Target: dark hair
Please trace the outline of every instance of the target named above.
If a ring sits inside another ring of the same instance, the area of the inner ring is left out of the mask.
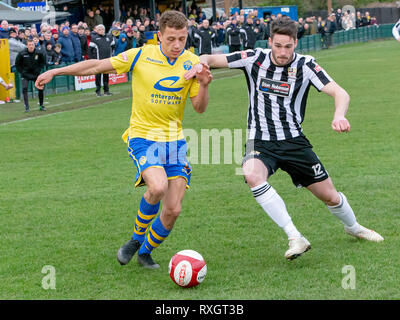
[[[163,13],[160,18],[160,29],[161,33],[168,27],[176,29],[182,29],[187,28],[188,24],[187,19],[184,14],[178,11],[171,10]]]
[[[297,25],[295,21],[286,16],[283,16],[279,18],[274,20],[271,25],[270,30],[271,39],[273,38],[275,34],[286,35],[287,35],[291,37],[295,40],[297,39],[297,33],[298,29]]]

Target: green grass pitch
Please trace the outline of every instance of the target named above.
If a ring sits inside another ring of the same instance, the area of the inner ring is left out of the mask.
[[[142,270],[135,259],[128,265],[121,268],[116,259],[116,251],[131,235],[135,216],[144,188],[133,189],[135,170],[120,136],[128,125],[131,107],[128,84],[111,87],[115,95],[110,99],[95,99],[92,91],[49,96],[46,116],[20,121],[15,120],[43,114],[36,111],[26,116],[21,103],[3,105],[0,109],[0,299],[399,299],[400,258],[399,243],[399,164],[400,119],[399,104],[400,46],[395,40],[350,45],[315,53],[317,60],[341,86],[349,92],[351,99],[348,115],[352,128],[349,134],[337,134],[330,128],[334,107],[332,98],[311,89],[303,129],[333,179],[337,189],[345,193],[360,223],[381,233],[386,238],[382,244],[359,241],[345,234],[342,224],[330,214],[326,207],[306,190],[294,188],[287,173],[279,171],[269,180],[285,201],[294,222],[311,243],[313,249],[290,263],[283,256],[288,244],[285,234],[266,215],[255,201],[240,175],[235,175],[238,164],[193,164],[191,187],[184,199],[182,213],[169,237],[152,255],[162,268],[158,271]],[[202,129],[244,129],[246,124],[247,92],[244,75],[218,70],[210,87],[210,102],[206,114],[196,114],[189,102],[185,111],[184,126],[200,133]],[[184,249],[192,249],[201,253],[208,263],[208,274],[200,286],[190,289],[179,288],[168,277],[168,262],[173,254]],[[56,271],[56,290],[42,288],[42,267],[52,265]],[[355,289],[344,289],[342,267],[352,265],[355,271]]]

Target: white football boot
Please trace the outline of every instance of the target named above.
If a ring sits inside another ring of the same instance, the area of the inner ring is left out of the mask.
[[[289,260],[291,260],[295,259],[305,252],[311,249],[311,247],[310,243],[305,237],[301,236],[302,237],[298,238],[289,239],[289,248],[285,253],[285,258]]]
[[[357,238],[363,239],[375,242],[380,242],[384,240],[384,239],[381,235],[374,231],[366,228],[360,225],[360,229],[355,232],[351,231],[348,227],[345,226],[345,232]]]

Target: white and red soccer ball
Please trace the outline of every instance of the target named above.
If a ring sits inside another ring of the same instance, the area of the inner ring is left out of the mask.
[[[182,287],[192,287],[197,285],[201,283],[204,279],[206,275],[207,271],[207,266],[205,261],[201,255],[197,252],[193,250],[184,250],[175,254],[171,259],[169,263],[169,274],[172,280],[178,285]]]

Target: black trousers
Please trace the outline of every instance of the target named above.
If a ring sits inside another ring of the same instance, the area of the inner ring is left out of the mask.
[[[102,77],[103,79],[104,93],[108,93],[109,91],[109,74],[96,74],[95,79],[96,89],[96,93],[100,93],[102,84],[101,83]]]
[[[37,80],[30,80],[23,78],[22,79],[22,86],[23,94],[25,109],[29,109],[28,93],[28,89],[29,81],[31,81],[35,82]],[[43,106],[44,94],[44,90],[38,90],[39,101],[39,105],[42,106]]]
[[[234,52],[239,51],[241,50],[241,46],[240,44],[238,45],[230,45],[229,48],[229,53],[233,53]]]

